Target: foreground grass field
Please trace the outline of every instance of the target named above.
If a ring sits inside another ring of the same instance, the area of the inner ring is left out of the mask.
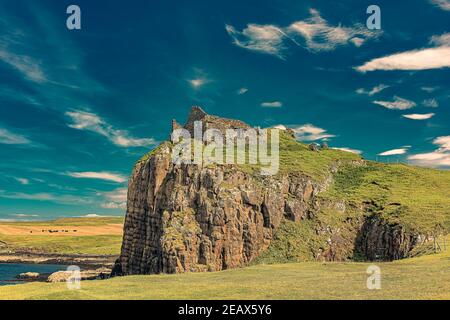
[[[122,238],[123,217],[103,217],[101,218],[72,218],[58,219],[53,221],[19,222],[5,222],[0,224],[0,251],[25,251],[49,253],[70,254],[119,255]],[[49,233],[48,230],[59,230],[59,233]],[[69,229],[67,233],[60,231]],[[40,231],[45,229],[45,233]],[[77,233],[72,231],[77,229]]]
[[[64,283],[55,284],[35,283],[21,285],[0,287],[0,299],[450,299],[450,249],[445,252],[393,262],[373,263],[381,268],[381,290],[368,290],[366,284],[368,275],[366,271],[370,263],[327,263],[311,262],[253,266],[246,268],[213,273],[198,273],[170,275],[132,276],[115,278],[107,280],[82,282],[80,290],[68,290]]]

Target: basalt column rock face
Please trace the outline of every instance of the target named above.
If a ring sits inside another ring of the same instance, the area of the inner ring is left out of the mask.
[[[137,163],[129,180],[127,210],[121,254],[114,269],[113,274],[140,274],[215,271],[243,266],[255,259],[269,244],[283,219],[298,221],[308,216],[311,204],[320,188],[307,177],[301,175],[269,176],[256,176],[237,169],[234,165],[212,165],[205,167],[192,164],[173,164],[171,160],[171,146],[167,141],[146,159]],[[247,125],[240,122],[202,115],[197,108],[187,122],[188,129],[194,118],[207,119],[208,126],[220,124],[220,129],[224,129],[228,126],[242,128]]]
[[[116,267],[116,272],[120,274],[140,274],[206,271],[216,271],[246,265],[259,255],[269,244],[282,219],[300,220],[308,214],[309,203],[317,189],[310,180],[299,177],[285,177],[278,179],[268,177],[258,181],[250,175],[227,166],[218,166],[203,168],[193,165],[175,165],[170,162],[170,149],[162,149],[158,154],[136,165],[129,183],[128,205],[121,256]],[[296,200],[285,200],[285,195],[291,192],[297,194]]]
[[[372,261],[378,260],[389,261],[405,258],[414,247],[429,240],[424,235],[408,232],[406,232],[405,228],[397,224],[388,224],[382,219],[376,216],[372,216],[367,218],[366,218],[360,230],[355,242],[356,247],[356,251],[366,259]]]

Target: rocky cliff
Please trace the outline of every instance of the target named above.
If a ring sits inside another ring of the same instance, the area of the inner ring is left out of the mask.
[[[287,144],[283,150],[289,150],[289,155],[295,158],[297,148],[303,162],[312,160],[312,164],[324,162],[320,180],[308,166],[303,170],[296,170],[286,165],[284,170],[273,176],[263,176],[237,165],[215,165],[173,164],[171,160],[171,142],[165,142],[136,164],[129,180],[127,210],[121,254],[114,269],[113,274],[138,274],[216,271],[247,265],[266,252],[276,252],[275,255],[283,255],[282,250],[277,250],[277,230],[286,230],[286,222],[309,230],[291,243],[282,245],[291,250],[300,239],[299,249],[309,253],[310,259],[340,260],[351,259],[357,254],[368,260],[390,260],[404,257],[419,243],[424,242],[425,237],[418,232],[388,221],[370,212],[362,205],[353,205],[346,201],[320,196],[326,192],[344,161],[364,167],[365,161],[346,155],[341,159],[335,157],[342,154],[332,150],[314,151],[297,144],[290,133],[284,136]],[[191,130],[193,121],[203,121],[207,128],[248,128],[243,122],[211,116],[194,107],[184,128]],[[282,155],[281,162],[290,164],[293,160]],[[324,212],[329,212],[326,219],[322,219]],[[174,120],[174,129],[180,127]]]
[[[127,274],[197,271],[215,271],[242,266],[252,261],[269,245],[274,233],[284,218],[298,221],[307,217],[309,213],[310,201],[321,188],[309,179],[301,176],[285,176],[280,178],[264,177],[258,179],[247,173],[237,170],[233,167],[221,166],[202,168],[195,165],[173,165],[170,160],[170,148],[163,147],[158,154],[136,166],[130,180],[128,198],[128,206],[123,244],[120,260],[122,271]],[[292,199],[284,199],[287,194],[291,195]]]

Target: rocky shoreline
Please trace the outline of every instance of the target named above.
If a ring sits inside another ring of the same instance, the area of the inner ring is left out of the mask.
[[[93,255],[61,254],[47,253],[25,252],[15,252],[1,253],[0,251],[0,263],[16,263],[39,264],[50,264],[73,265],[81,267],[93,269],[91,268],[112,267],[117,257],[116,255]]]
[[[116,255],[94,255],[60,254],[49,253],[27,252],[0,252],[0,264],[41,264],[72,265],[78,266],[81,270],[81,280],[105,279],[109,276],[112,267],[117,257]],[[27,276],[30,272],[16,275],[16,279],[10,281],[13,282],[21,281],[25,283],[32,282],[59,282],[64,281],[70,274],[64,271],[60,271],[54,273],[38,274],[31,276]]]

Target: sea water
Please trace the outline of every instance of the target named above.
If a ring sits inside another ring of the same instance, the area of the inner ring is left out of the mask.
[[[16,276],[21,273],[32,272],[36,272],[42,274],[49,274],[58,271],[66,270],[66,266],[62,265],[38,264],[0,264],[0,286],[5,285],[24,283],[24,281],[17,280]]]

